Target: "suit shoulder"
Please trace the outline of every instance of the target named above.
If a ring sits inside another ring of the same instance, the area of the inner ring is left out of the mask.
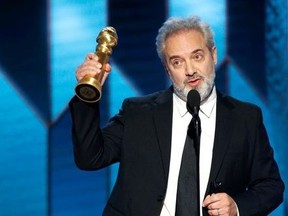
[[[164,91],[159,91],[151,93],[151,94],[135,97],[130,97],[125,99],[124,101],[126,101],[130,103],[134,103],[139,104],[137,103],[143,104],[141,103],[149,102],[154,100],[165,91],[163,90]]]
[[[221,95],[220,98],[221,101],[225,101],[223,102],[234,110],[237,111],[238,111],[241,113],[248,113],[255,114],[261,112],[261,108],[257,105],[250,102],[245,101],[241,100],[238,99],[231,96],[225,95]]]
[[[164,101],[168,100],[169,96],[169,90],[161,90],[163,91],[159,91],[143,96],[136,97],[132,97],[126,98],[123,102],[122,107],[128,109],[126,108],[132,109],[136,107],[137,108],[143,107],[144,108],[154,107],[155,105],[160,104]],[[166,98],[163,100],[161,99]]]

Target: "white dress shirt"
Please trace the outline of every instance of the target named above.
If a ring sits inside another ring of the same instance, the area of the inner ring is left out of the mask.
[[[183,151],[187,132],[188,125],[192,118],[192,115],[188,112],[186,107],[186,103],[175,94],[173,94],[173,109],[172,132],[170,163],[167,189],[163,207],[160,216],[174,216],[175,214],[177,192],[178,178],[181,164],[182,156]],[[209,97],[204,103],[200,105],[200,110],[199,115],[201,122],[201,129],[202,129],[200,141],[200,158],[199,162],[200,178],[200,208],[202,211],[202,201],[204,198],[208,182],[210,172],[212,157],[212,152],[213,148],[215,131],[216,115],[216,92],[215,87]]]

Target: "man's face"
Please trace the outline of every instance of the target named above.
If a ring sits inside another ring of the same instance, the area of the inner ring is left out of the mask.
[[[202,34],[196,31],[190,30],[192,31],[183,31],[170,36],[166,39],[164,51],[165,61],[165,66],[170,77],[173,83],[176,94],[186,101],[187,96],[188,92],[192,89],[196,89],[200,94],[202,101],[208,96],[212,89],[214,84],[215,73],[215,69],[214,65],[216,64],[217,60],[216,48],[214,47],[210,53]]]

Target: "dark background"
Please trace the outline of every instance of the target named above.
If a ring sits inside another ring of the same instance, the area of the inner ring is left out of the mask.
[[[112,55],[111,61],[113,72],[104,87],[101,101],[103,125],[110,116],[116,113],[124,97],[147,94],[168,87],[169,82],[155,51],[155,37],[159,28],[167,17],[173,14],[186,15],[190,8],[194,15],[209,17],[216,23],[222,17],[225,21],[220,25],[213,26],[224,36],[220,39],[216,33],[216,37],[220,42],[216,45],[223,51],[218,60],[216,81],[219,89],[240,99],[255,103],[262,108],[265,122],[280,170],[284,181],[288,183],[287,171],[288,135],[288,78],[287,55],[288,51],[287,14],[287,0],[246,1],[240,0],[224,0],[196,2],[190,1],[177,2],[161,0],[154,1],[112,0],[107,1],[99,0],[91,1],[71,0],[51,1],[45,0],[15,1],[0,1],[0,138],[1,153],[0,162],[0,215],[100,215],[109,194],[117,173],[117,165],[97,172],[86,172],[78,170],[74,165],[70,130],[71,120],[66,106],[73,95],[76,82],[74,74],[76,68],[83,60],[87,52],[93,52],[96,45],[95,39],[102,26],[110,25],[116,28],[119,38],[119,42]],[[288,216],[287,191],[284,202],[272,215]],[[218,14],[210,13],[209,9],[213,1],[214,6],[221,5],[226,9]],[[193,9],[193,5],[197,6],[207,10],[206,14],[198,14]],[[187,10],[178,9],[179,5]]]

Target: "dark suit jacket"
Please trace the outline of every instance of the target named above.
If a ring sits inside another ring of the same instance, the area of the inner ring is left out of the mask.
[[[155,216],[160,214],[164,201],[167,185],[169,168],[172,125],[172,87],[170,89],[144,97],[126,99],[118,115],[112,118],[103,129],[99,129],[99,111],[98,104],[87,104],[74,97],[70,103],[70,107],[73,123],[73,135],[75,162],[80,169],[89,170],[97,170],[116,162],[120,162],[118,177],[112,193],[105,208],[103,215],[108,216]],[[217,93],[217,99],[216,128],[210,177],[209,182],[221,182],[218,192],[227,192],[237,203],[241,216],[254,215],[266,215],[282,202],[284,186],[279,174],[278,168],[273,156],[273,151],[270,145],[262,120],[262,114],[258,107]],[[210,193],[208,185],[206,194]],[[204,210],[204,216],[208,211]]]

